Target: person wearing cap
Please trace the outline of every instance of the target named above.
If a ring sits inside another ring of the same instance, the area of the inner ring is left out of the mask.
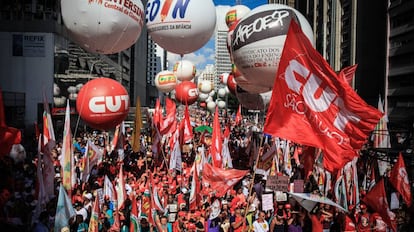
[[[269,232],[269,225],[267,221],[265,219],[266,215],[264,211],[259,211],[258,217],[253,223],[253,228],[254,232]]]

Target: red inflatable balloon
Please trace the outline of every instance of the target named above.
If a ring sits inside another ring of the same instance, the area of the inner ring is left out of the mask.
[[[200,102],[199,105],[201,108],[206,108],[207,105],[206,102]]]
[[[82,119],[90,126],[97,129],[108,130],[114,128],[119,124],[127,117],[129,110],[129,95],[125,88],[118,82],[112,79],[106,78],[98,78],[88,82],[80,89],[76,103],[76,107]]]
[[[190,81],[183,81],[175,87],[175,96],[177,100],[183,104],[191,105],[192,104],[197,101],[198,97],[198,90],[196,84]]]

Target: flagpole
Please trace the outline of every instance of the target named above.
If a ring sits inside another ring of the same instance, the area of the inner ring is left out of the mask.
[[[264,136],[262,134],[260,141],[260,145],[258,155],[257,155],[255,163],[253,169],[253,179],[250,184],[249,189],[249,193],[247,199],[247,206],[245,210],[244,217],[243,221],[244,220],[245,221],[247,216],[249,207],[250,207],[249,198],[251,195],[254,184],[255,175],[256,175],[257,166],[259,159],[259,157],[261,157],[263,153],[263,144],[262,146]]]

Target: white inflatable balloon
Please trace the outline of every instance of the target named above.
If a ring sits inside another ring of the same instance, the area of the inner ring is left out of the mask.
[[[196,72],[196,68],[194,64],[190,61],[186,60],[183,60],[176,62],[173,67],[173,71],[176,76],[178,80],[183,81],[191,81],[195,76]]]
[[[238,86],[236,90],[236,96],[242,106],[248,109],[265,111],[267,108],[272,94],[272,90],[264,93],[256,94],[258,93],[250,93],[244,90]]]
[[[221,109],[224,109],[226,106],[226,102],[222,100],[220,100],[217,102],[217,106]]]
[[[220,88],[218,91],[218,95],[220,98],[224,98],[226,96],[226,92],[225,88]]]
[[[213,101],[213,100],[212,96],[208,96],[206,100],[204,101],[208,103],[209,102]]]
[[[80,90],[83,86],[83,84],[81,83],[76,85],[76,89],[77,91],[75,92],[79,92]]]
[[[229,28],[235,23],[237,23],[239,20],[250,12],[250,8],[246,7],[248,6],[240,5],[237,5],[233,6],[227,11],[226,16],[226,23]]]
[[[68,93],[76,93],[77,92],[77,88],[74,86],[69,86],[67,89]]]
[[[54,82],[53,89],[53,95],[54,97],[59,96],[61,91],[59,86],[55,83]]]
[[[282,4],[267,4],[257,7],[251,11],[237,23],[232,36],[231,43],[232,56],[234,63],[247,80],[252,84],[272,88],[276,74],[290,22],[292,18],[298,22],[306,36],[313,42],[313,31],[306,19],[300,12],[293,8]]]
[[[146,26],[151,37],[155,42],[168,51],[177,54],[187,54],[196,51],[206,44],[213,34],[215,29],[216,21],[216,9],[212,0],[148,0],[146,9]]]
[[[57,107],[63,107],[67,104],[66,103],[67,98],[64,96],[59,96],[61,97],[56,97],[52,98],[54,99],[54,105]]]
[[[210,93],[213,88],[214,87],[212,82],[207,80],[203,80],[198,83],[198,88],[200,92],[208,94],[209,93]]]
[[[68,100],[75,101],[76,101],[76,100],[78,96],[78,94],[76,93],[70,93],[68,97],[70,99]]]
[[[199,96],[198,95],[200,101],[206,101],[209,96],[208,94],[204,93],[200,93]]]
[[[244,90],[250,93],[255,94],[266,92],[271,90],[273,86],[272,87],[268,87],[255,84],[253,84],[246,79],[242,74],[241,76],[235,77],[234,80],[236,81],[237,85],[238,86],[239,86]]]
[[[215,93],[215,91],[213,89],[209,94],[209,96],[214,97]]]
[[[216,103],[214,101],[210,101],[208,102],[207,103],[207,109],[211,111],[212,113],[214,111],[216,107]]]
[[[92,0],[61,0],[61,5],[62,17],[65,25],[68,30],[69,37],[80,46],[86,50],[93,53],[108,54],[116,53],[124,50],[130,47],[136,42],[140,35],[144,24],[144,8],[142,2],[138,0],[112,1]]]
[[[175,75],[172,71],[165,70],[158,73],[155,78],[155,84],[158,90],[164,93],[167,93],[173,90],[177,84],[177,79]]]

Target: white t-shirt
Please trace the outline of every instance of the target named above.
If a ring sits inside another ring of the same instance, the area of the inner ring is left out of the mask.
[[[269,230],[269,223],[268,225],[267,221],[259,222],[257,220],[253,222],[253,228],[255,232],[268,232]]]

